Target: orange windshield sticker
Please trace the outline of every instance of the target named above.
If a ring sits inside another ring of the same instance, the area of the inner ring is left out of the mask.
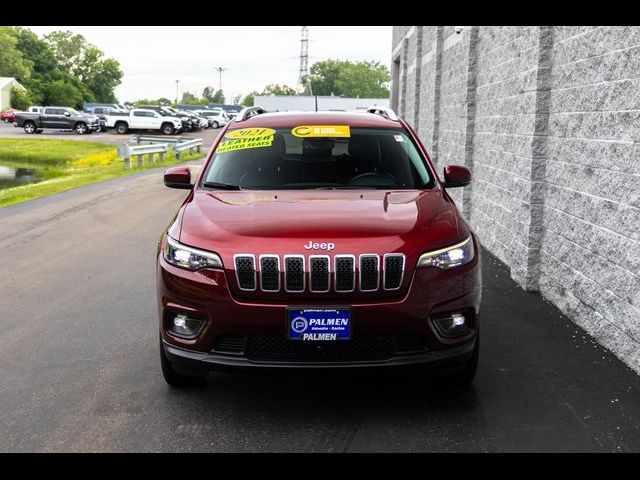
[[[346,138],[350,137],[350,127],[347,125],[310,125],[306,126],[300,126],[294,127],[291,131],[292,135],[303,138],[308,137],[341,137]]]

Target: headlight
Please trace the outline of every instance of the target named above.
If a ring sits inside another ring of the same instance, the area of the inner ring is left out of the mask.
[[[219,256],[215,253],[197,249],[183,245],[167,235],[167,243],[164,252],[164,257],[166,261],[175,266],[193,271],[204,268],[215,268],[219,269],[223,268],[222,262]]]
[[[449,247],[434,251],[425,253],[421,255],[418,261],[417,267],[435,267],[443,269],[448,269],[463,265],[470,262],[474,257],[475,253],[472,238],[471,236],[464,241],[458,244]]]

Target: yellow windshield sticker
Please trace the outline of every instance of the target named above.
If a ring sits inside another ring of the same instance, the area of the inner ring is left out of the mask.
[[[243,129],[231,130],[226,133],[225,138],[235,139],[240,138],[252,138],[263,137],[266,135],[273,135],[276,133],[275,130],[268,128],[245,128]]]
[[[273,134],[268,134],[257,137],[239,138],[235,138],[221,142],[218,146],[216,150],[217,153],[221,153],[246,149],[265,147],[269,147],[273,144],[274,136]]]
[[[298,126],[293,128],[291,132],[294,136],[303,138],[308,137],[350,137],[350,127],[347,125],[311,125],[307,126]]]

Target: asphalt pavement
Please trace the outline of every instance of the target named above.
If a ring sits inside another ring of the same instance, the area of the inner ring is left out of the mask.
[[[484,286],[481,319],[481,351],[478,375],[471,389],[457,389],[414,374],[252,374],[213,373],[203,388],[175,390],[164,383],[159,364],[154,266],[156,242],[187,192],[163,187],[160,170],[151,170],[0,209],[0,442],[0,451],[493,451],[640,451],[640,377],[537,295],[523,291],[511,281],[504,265],[483,251]]]

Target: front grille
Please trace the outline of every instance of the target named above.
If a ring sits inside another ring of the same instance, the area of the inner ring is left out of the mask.
[[[379,287],[379,256],[374,254],[360,255],[360,291],[376,291]]]
[[[352,292],[355,288],[355,257],[352,255],[335,255],[335,262],[334,272],[335,278],[335,290],[338,292]]]
[[[386,254],[384,257],[384,286],[385,290],[394,290],[399,289],[401,284],[404,270],[404,265],[405,259],[403,254]]]
[[[292,256],[285,255],[284,259],[285,267],[285,289],[289,292],[300,292],[304,291],[305,283],[304,256]]]
[[[310,274],[310,290],[313,292],[321,293],[329,291],[329,256],[309,256],[310,266],[309,265]]]
[[[234,256],[235,265],[237,278],[240,289],[245,290],[252,291],[256,289],[255,257],[252,255],[239,254]]]
[[[276,292],[280,290],[280,276],[279,257],[276,255],[260,255],[260,278],[261,290],[268,292]]]
[[[405,267],[405,255],[400,253],[384,254],[382,265],[379,254],[363,254],[358,257],[348,254],[337,254],[332,258],[328,255],[310,255],[306,265],[306,257],[302,255],[284,255],[282,263],[280,256],[275,254],[260,255],[257,266],[255,254],[234,254],[237,281],[240,289],[244,291],[255,291],[259,285],[260,290],[266,292],[280,292],[284,287],[285,292],[298,293],[305,292],[309,283],[308,291],[315,293],[326,293],[332,290],[338,293],[349,293],[357,289],[361,292],[374,292],[380,290],[398,290],[402,284]]]

